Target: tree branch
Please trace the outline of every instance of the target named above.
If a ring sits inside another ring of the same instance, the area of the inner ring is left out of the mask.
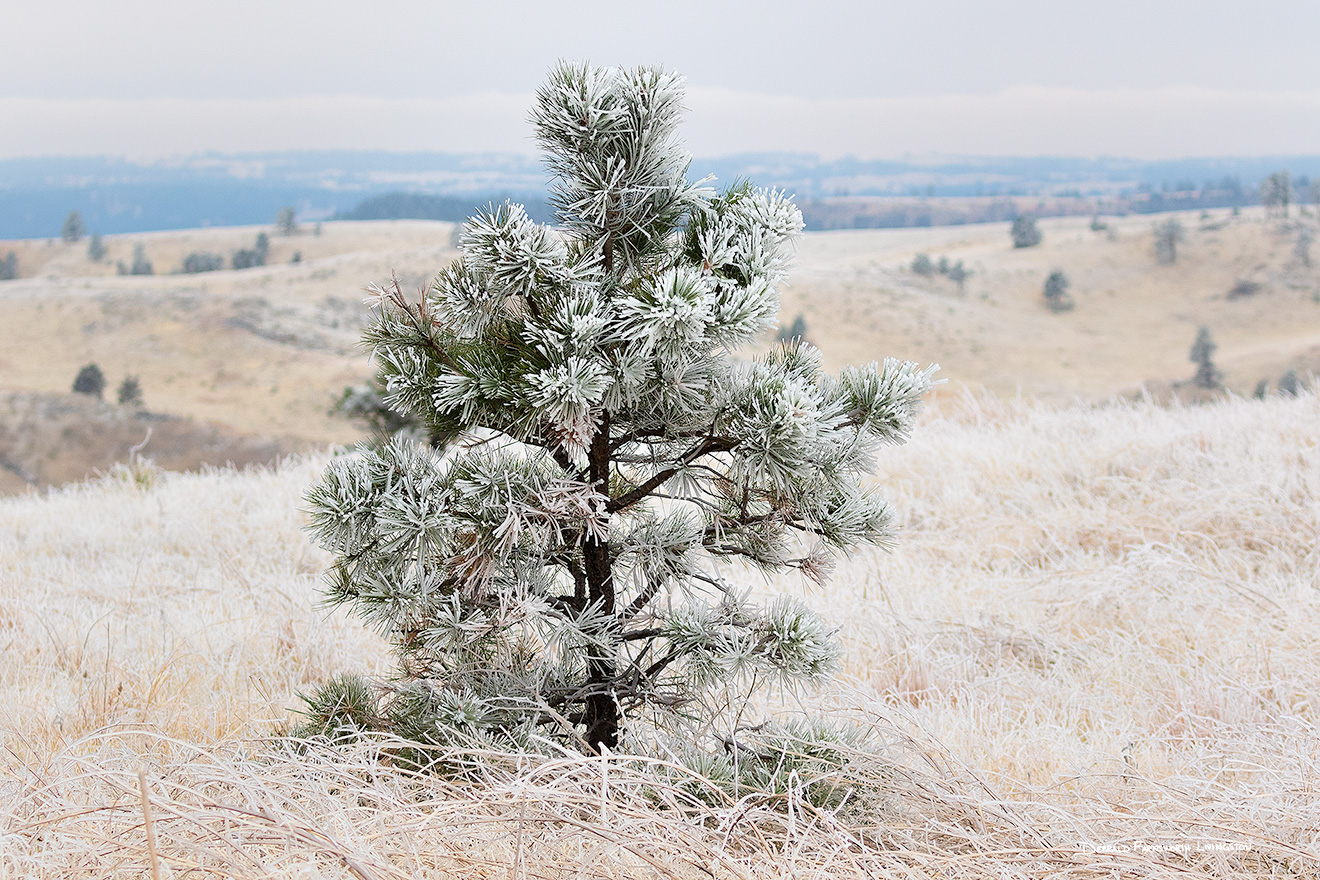
[[[736,441],[729,438],[708,436],[700,443],[693,447],[679,458],[676,464],[657,473],[641,485],[626,493],[609,501],[606,506],[607,512],[615,512],[630,506],[646,497],[694,460],[712,452],[728,451],[736,446]]]

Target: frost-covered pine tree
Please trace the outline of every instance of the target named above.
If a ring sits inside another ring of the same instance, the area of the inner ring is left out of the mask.
[[[687,179],[689,157],[675,138],[683,101],[682,78],[654,67],[623,70],[564,63],[537,93],[532,122],[553,176],[557,226],[538,225],[515,203],[493,208],[467,221],[459,258],[413,299],[395,284],[373,289],[374,319],[366,332],[391,406],[421,418],[443,443],[434,449],[406,441],[337,458],[308,496],[313,535],[338,557],[329,576],[329,598],[352,606],[389,637],[402,655],[400,673],[379,705],[363,706],[361,685],[333,683],[308,700],[319,723],[381,727],[421,741],[444,742],[458,732],[516,745],[555,740],[593,750],[616,748],[631,725],[709,719],[729,696],[768,680],[799,682],[827,674],[838,654],[828,626],[797,600],[752,605],[734,573],[741,564],[769,572],[793,568],[821,582],[839,550],[891,540],[890,510],[867,478],[877,449],[906,439],[935,371],[892,359],[826,375],[818,351],[796,339],[745,362],[731,352],[775,327],[782,283],[803,222],[785,194],[738,184],[721,194]]]

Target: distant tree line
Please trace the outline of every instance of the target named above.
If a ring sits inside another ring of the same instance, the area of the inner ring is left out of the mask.
[[[930,277],[937,273],[946,276],[957,284],[960,294],[963,289],[965,281],[972,273],[965,268],[962,259],[953,264],[946,256],[941,255],[937,261],[933,261],[926,253],[917,253],[909,267],[914,274],[924,277]]]
[[[898,197],[849,197],[808,200],[800,203],[806,229],[816,231],[842,229],[926,227],[1011,220],[1021,209],[1010,199],[996,199],[980,202],[955,199],[942,202],[919,201]],[[1076,213],[1085,213],[1091,210],[1089,204],[1079,203]]]
[[[479,199],[463,196],[448,196],[403,192],[393,192],[366,198],[349,211],[336,213],[334,220],[367,220],[416,219],[463,222],[481,208],[491,203],[499,204],[507,199],[522,204],[529,217],[537,222],[547,223],[554,221],[554,212],[544,198],[536,196],[521,197],[500,195]]]

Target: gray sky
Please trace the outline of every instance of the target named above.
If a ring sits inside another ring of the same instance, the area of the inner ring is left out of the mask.
[[[531,94],[556,58],[586,58],[604,64],[661,63],[686,75],[689,87],[688,146],[699,155],[783,149],[881,159],[909,154],[1120,155],[1143,157],[1320,152],[1320,68],[1314,54],[1320,35],[1320,0],[1182,0],[906,0],[902,2],[595,2],[431,2],[383,0],[369,4],[282,0],[214,2],[8,0],[5,6],[6,51],[0,54],[0,156],[111,153],[152,158],[211,149],[360,148],[533,151],[526,116]]]

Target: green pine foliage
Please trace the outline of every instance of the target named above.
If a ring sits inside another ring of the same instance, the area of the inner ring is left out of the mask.
[[[435,447],[401,438],[336,459],[308,494],[311,532],[337,558],[328,576],[328,599],[351,607],[387,637],[399,653],[400,674],[381,694],[350,693],[342,680],[310,697],[303,733],[366,726],[422,743],[466,742],[535,749],[617,750],[666,732],[694,742],[722,730],[728,733],[753,688],[772,681],[790,687],[819,680],[834,669],[839,650],[829,627],[799,600],[786,598],[758,606],[737,583],[739,565],[827,579],[834,555],[860,545],[890,544],[892,512],[868,478],[876,453],[907,438],[936,369],[891,359],[826,374],[818,350],[795,338],[765,356],[741,361],[732,352],[776,327],[782,283],[802,228],[801,214],[784,194],[739,183],[721,193],[687,178],[689,158],[675,137],[683,99],[682,79],[658,68],[620,70],[561,63],[538,93],[532,119],[554,180],[555,227],[537,224],[516,203],[490,208],[465,222],[459,258],[415,299],[396,282],[374,288],[374,317],[364,336],[374,353],[387,406],[423,423]]]

